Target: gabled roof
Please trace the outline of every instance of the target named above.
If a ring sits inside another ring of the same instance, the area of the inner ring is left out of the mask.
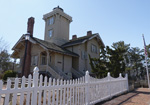
[[[35,41],[36,41],[36,42],[49,50],[51,50],[55,52],[63,53],[64,54],[78,57],[79,55],[68,50],[64,48],[53,43],[42,40],[34,37],[31,38]]]
[[[29,41],[35,44],[37,43],[38,44],[42,47],[46,49],[50,50],[54,52],[61,53],[67,55],[78,57],[79,57],[79,55],[66,49],[65,47],[67,47],[81,44],[86,42],[87,41],[92,40],[90,39],[96,38],[99,44],[100,45],[104,47],[106,46],[104,44],[98,33],[97,33],[95,34],[94,34],[86,36],[81,37],[71,40],[70,41],[66,43],[61,46],[59,46],[53,43],[43,40],[33,37],[31,37],[30,36]],[[22,35],[21,37],[17,42],[12,49],[13,50],[17,49],[16,48],[19,44],[21,42],[25,40],[25,35]],[[15,52],[12,54],[13,55]]]
[[[86,36],[81,37],[71,40],[68,42],[62,45],[62,47],[67,47],[76,45],[84,43],[89,40],[94,39],[92,38],[97,38],[99,42],[99,44],[102,44],[100,45],[105,46],[103,42],[98,33],[94,34]]]
[[[18,44],[20,42],[24,39],[25,35],[23,34],[17,42],[13,47],[12,50],[14,50]]]
[[[29,40],[31,42],[35,44],[38,44],[42,47],[48,50],[50,50],[54,52],[61,53],[67,55],[78,57],[79,57],[79,55],[64,48],[53,43],[42,40],[34,37],[30,37]],[[25,41],[25,37],[24,39],[25,35],[22,35],[21,37],[17,42],[12,49],[13,50],[15,50],[17,46],[18,46],[20,42]],[[16,52],[14,51],[12,55]]]

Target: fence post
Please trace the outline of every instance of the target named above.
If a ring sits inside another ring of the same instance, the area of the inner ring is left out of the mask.
[[[120,85],[120,92],[124,91],[123,90],[123,87],[121,83],[122,83],[122,74],[120,72],[119,75],[120,83],[119,81]]]
[[[38,71],[39,71],[38,67],[36,67],[34,68],[33,79],[33,98],[32,105],[37,105],[37,96],[38,82],[38,78],[39,74]]]
[[[108,90],[109,88],[108,92],[109,90],[110,100],[111,98],[111,84],[110,80],[111,82],[110,76],[110,72],[107,73],[108,81]]]
[[[85,80],[86,85],[85,88],[85,99],[86,105],[89,105],[89,95],[90,97],[89,88],[89,73],[90,72],[86,71]]]
[[[126,80],[126,85],[127,91],[129,91],[129,87],[128,80],[128,75],[127,72],[125,76]]]

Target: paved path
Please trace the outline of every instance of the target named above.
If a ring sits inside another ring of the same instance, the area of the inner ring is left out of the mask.
[[[146,88],[140,88],[136,90],[120,96],[112,99],[112,100],[107,101],[103,103],[95,104],[98,105],[150,105],[150,89]]]

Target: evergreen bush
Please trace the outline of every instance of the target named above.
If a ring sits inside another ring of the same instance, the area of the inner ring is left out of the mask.
[[[6,70],[8,71],[5,71],[3,76],[3,80],[7,80],[8,77],[16,77],[17,73],[15,71],[11,70]]]

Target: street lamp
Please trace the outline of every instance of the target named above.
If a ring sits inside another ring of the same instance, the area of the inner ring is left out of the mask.
[[[24,76],[24,72],[26,60],[27,53],[28,41],[30,38],[30,33],[26,33],[25,36],[25,49],[24,58],[22,70],[22,76]]]
[[[25,36],[25,40],[29,40],[30,36],[30,33],[26,33]]]

